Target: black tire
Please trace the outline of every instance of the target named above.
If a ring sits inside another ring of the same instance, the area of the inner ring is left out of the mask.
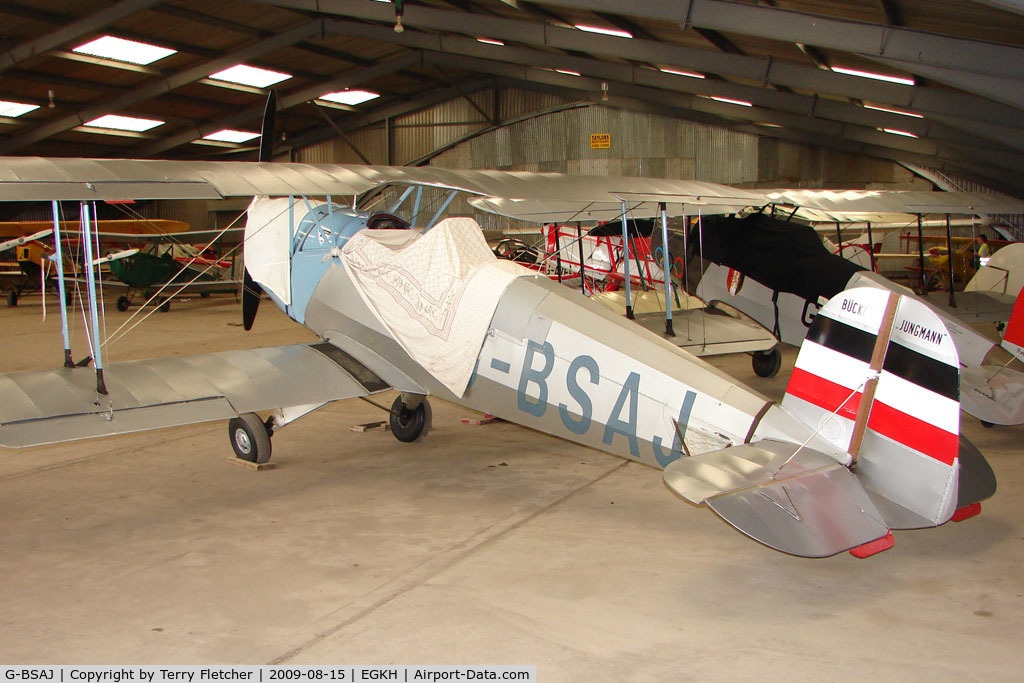
[[[166,313],[171,310],[170,301],[169,299],[162,297],[158,299],[158,310],[162,313]]]
[[[207,291],[203,291],[201,292],[200,293],[200,298],[209,298],[210,294],[211,293]]]
[[[763,378],[770,378],[776,376],[780,369],[782,362],[781,353],[778,348],[775,348],[767,352],[754,352],[752,355],[752,368],[756,375]]]
[[[990,429],[994,426],[994,423],[985,421],[980,419],[980,423],[983,428]]]
[[[400,395],[393,402],[390,413],[390,428],[395,438],[402,442],[408,443],[417,441],[428,431],[430,424],[431,411],[427,400],[423,399],[415,409],[406,408]]]
[[[240,459],[255,463],[267,463],[270,459],[272,450],[270,434],[265,423],[254,413],[244,413],[229,421],[229,440],[236,456]]]
[[[118,311],[123,312],[127,311],[130,306],[130,301],[127,296],[121,295],[123,296],[119,296],[116,302],[116,307]]]
[[[18,303],[18,295],[16,290],[11,290],[7,296],[7,305],[10,307],[16,307]]]

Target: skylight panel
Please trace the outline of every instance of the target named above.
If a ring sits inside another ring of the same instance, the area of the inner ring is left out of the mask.
[[[28,104],[10,101],[0,100],[0,116],[15,118],[34,110],[38,109],[39,105]]]
[[[863,107],[867,109],[900,115],[919,119],[923,119],[925,117],[919,114],[907,111],[895,109],[864,103]]]
[[[119,115],[109,114],[82,124],[86,127],[137,132],[144,132],[161,125],[165,123],[164,121]]]
[[[912,138],[919,138],[919,136],[915,134],[910,132],[897,129],[885,128],[877,128],[877,130],[890,134]]]
[[[289,79],[293,75],[241,64],[210,75],[209,79],[224,81],[259,88],[265,88]]]
[[[843,67],[832,66],[830,67],[833,72],[870,79],[912,86],[915,85],[915,80],[910,78],[851,69]]]
[[[703,79],[707,78],[704,74],[688,71],[669,68],[659,68],[660,72],[692,78]]]
[[[176,53],[176,50],[140,42],[124,39],[108,35],[102,37],[79,46],[72,49],[73,52],[141,65],[147,65]]]
[[[360,104],[381,97],[378,93],[362,90],[348,90],[344,91],[334,92],[323,94],[318,99],[351,106],[355,106]]]
[[[260,133],[247,131],[242,131],[230,129],[225,129],[203,136],[202,139],[211,141],[235,143],[244,143],[254,139],[260,137]]]
[[[747,107],[752,107],[753,103],[747,101],[736,99],[722,97],[716,96],[700,96],[714,101],[736,105]]]
[[[627,38],[633,38],[633,36],[630,32],[623,30],[602,27],[589,25],[580,25],[576,24],[575,28],[581,31],[605,35]]]

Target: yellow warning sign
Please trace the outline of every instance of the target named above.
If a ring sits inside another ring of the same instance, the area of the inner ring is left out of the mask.
[[[609,149],[611,146],[611,137],[609,133],[590,134],[590,149]]]

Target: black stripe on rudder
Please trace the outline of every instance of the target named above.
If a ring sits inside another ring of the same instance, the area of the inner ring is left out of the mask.
[[[891,340],[883,365],[883,369],[912,383],[955,401],[959,401],[959,369],[946,363],[930,357]]]
[[[811,325],[806,338],[811,341],[853,358],[869,363],[877,336],[873,334],[852,326],[819,313],[814,319]]]

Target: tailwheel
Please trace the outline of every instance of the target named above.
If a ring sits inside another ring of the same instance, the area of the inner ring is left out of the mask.
[[[261,464],[270,460],[272,450],[270,432],[267,424],[254,413],[244,413],[229,421],[229,438],[236,457],[246,461]]]
[[[431,419],[431,409],[427,401],[424,397],[415,408],[408,408],[405,401],[401,395],[395,399],[390,411],[390,429],[397,440],[404,442],[413,442],[418,440],[429,431]]]
[[[119,296],[116,302],[116,307],[118,311],[123,312],[127,311],[130,306],[130,300],[127,296],[121,295],[123,296]]]
[[[770,378],[775,376],[781,367],[782,360],[780,351],[777,347],[767,352],[760,351],[752,353],[752,366],[753,370],[757,376],[765,378]]]

